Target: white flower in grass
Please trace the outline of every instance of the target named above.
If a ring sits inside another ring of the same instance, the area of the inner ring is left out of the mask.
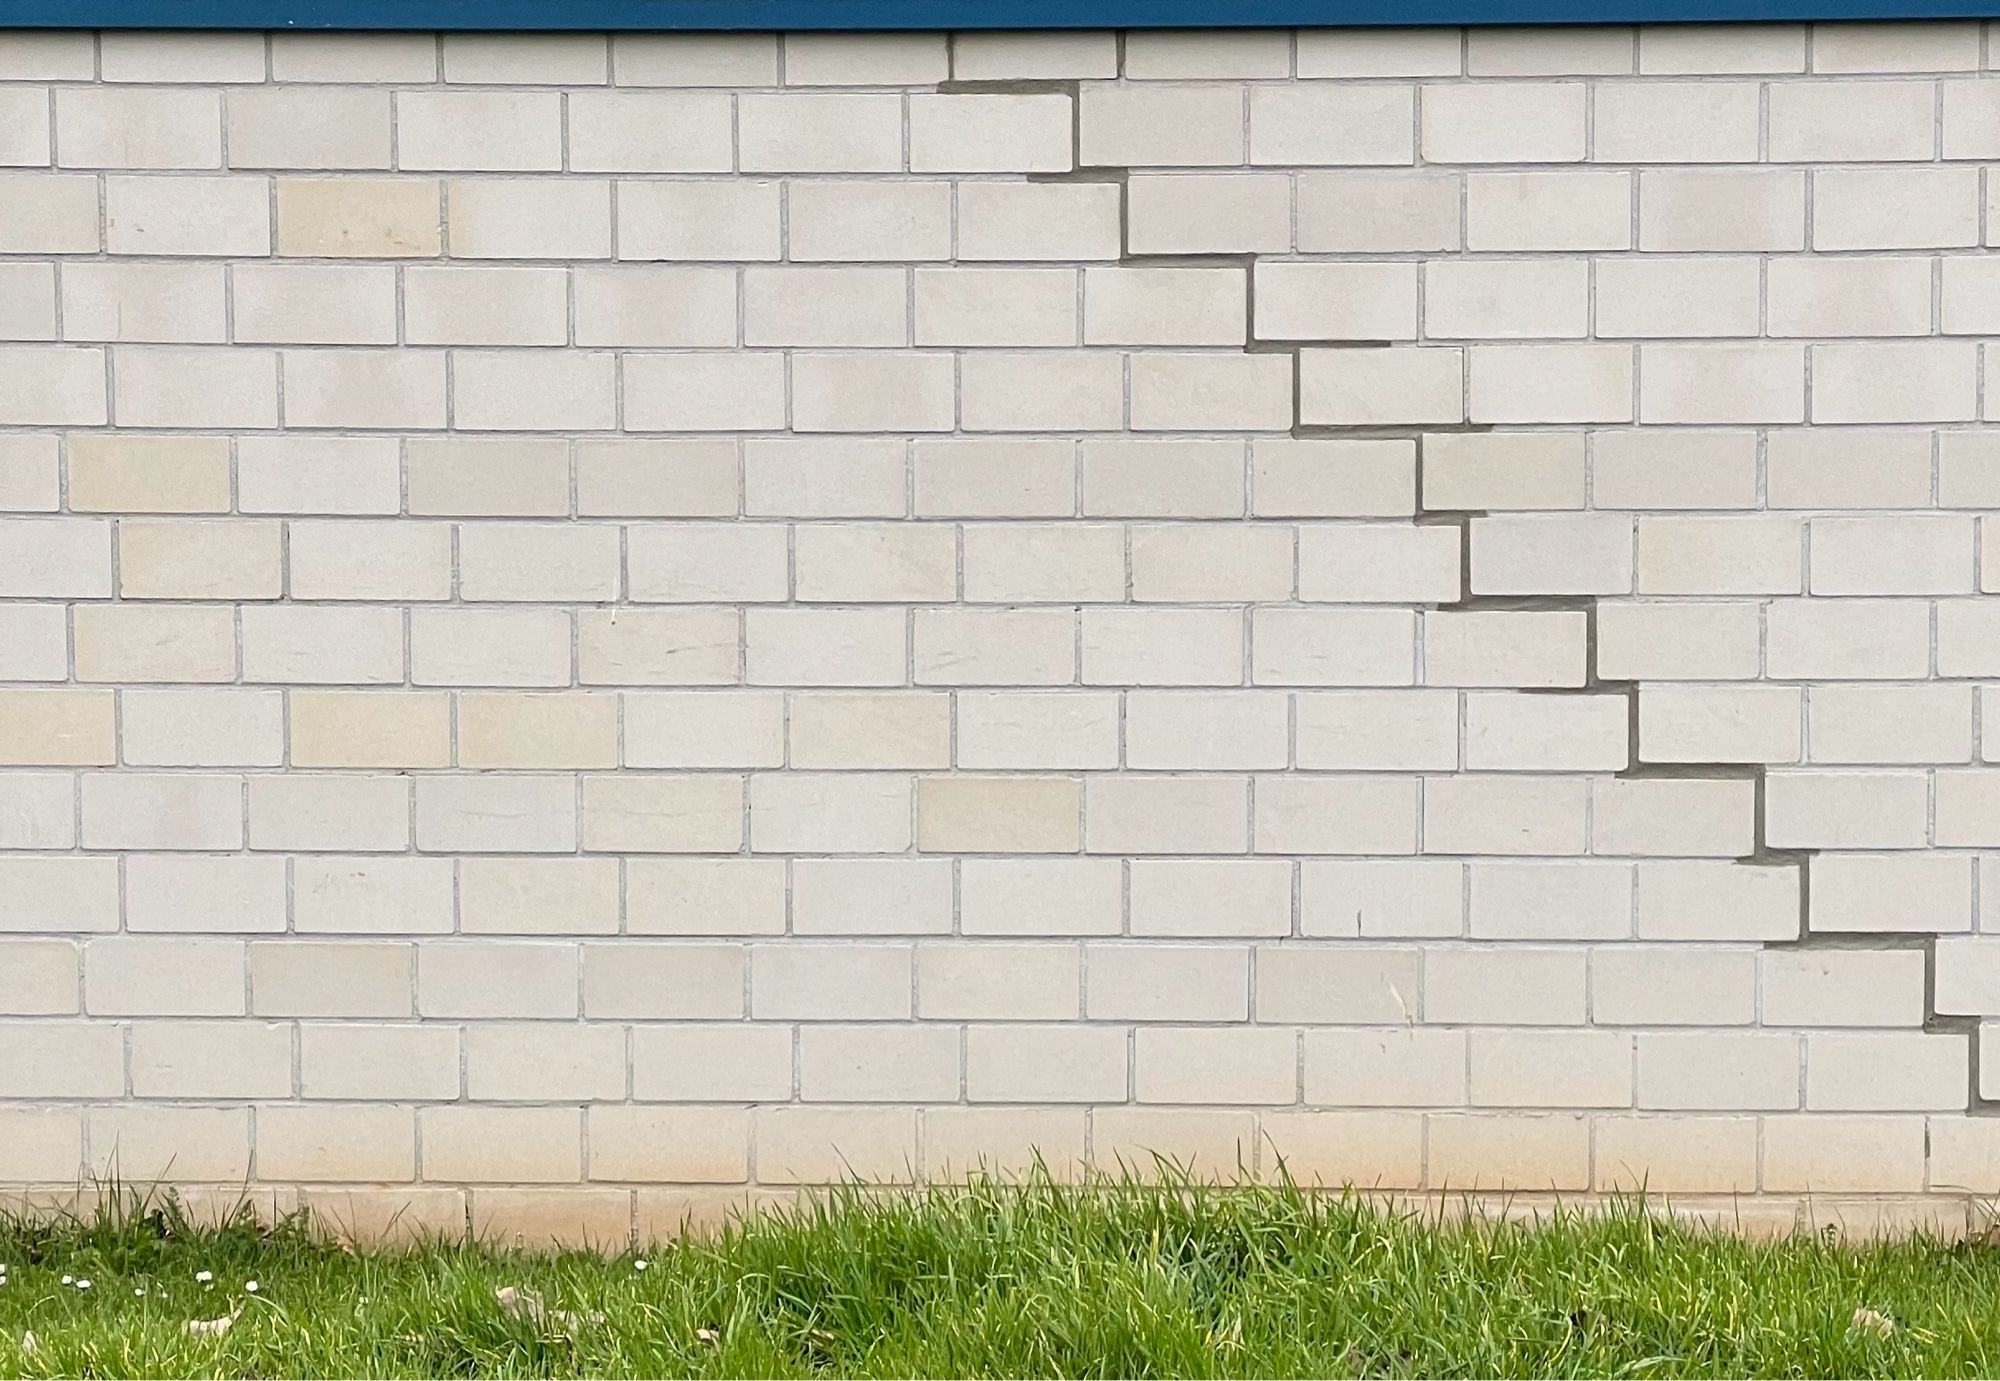
[[[74,1279],[70,1274],[65,1274],[61,1277],[60,1284],[66,1286],[71,1285]]]
[[[143,1287],[135,1287],[133,1291],[134,1297],[140,1298],[144,1298],[147,1292]]]
[[[92,1287],[92,1283],[87,1277],[76,1281],[76,1288],[80,1291],[89,1291]]]
[[[256,1294],[259,1289],[259,1282],[253,1279],[246,1282],[244,1288],[247,1293],[252,1294]]]
[[[207,1284],[213,1282],[213,1277],[212,1272],[205,1270],[200,1270],[195,1274],[195,1278],[198,1283]]]
[[[634,1262],[634,1271],[643,1272],[649,1268],[650,1263],[644,1259],[639,1259]]]

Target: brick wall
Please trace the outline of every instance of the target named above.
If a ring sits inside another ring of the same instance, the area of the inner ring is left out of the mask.
[[[0,35],[0,803],[0,1183],[62,1186],[87,1170],[302,1195],[336,1216],[618,1236],[841,1173],[901,1179],[1042,1154],[1060,1167],[1158,1152],[1394,1190],[1669,1191],[1695,1204],[1901,1223],[2000,1189],[2000,1049],[2000,851],[2000,569],[2000,353],[1998,74],[1979,24],[1704,29],[854,36]]]

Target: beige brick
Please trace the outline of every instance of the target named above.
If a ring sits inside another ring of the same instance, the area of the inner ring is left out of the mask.
[[[1078,102],[1079,162],[1082,166],[1230,166],[1244,162],[1243,94],[1241,88],[1219,85],[1148,88],[1131,85],[1093,85],[1082,89]]]
[[[0,879],[18,900],[0,919],[0,930],[80,932],[117,930],[119,922],[118,869],[116,859],[66,856],[14,856],[0,860]]]
[[[45,346],[0,346],[0,368],[18,385],[9,398],[0,399],[0,421],[8,424],[102,426],[108,421],[103,373],[105,358],[104,350]]]
[[[1415,339],[1417,331],[1418,270],[1417,265],[1261,262],[1254,266],[1256,308],[1255,335],[1262,340],[1327,340],[1382,341]]]
[[[1878,82],[1802,81],[1773,83],[1770,89],[1770,159],[1781,162],[1927,160],[1935,156],[1935,84],[1915,82]]]
[[[1697,861],[1689,862],[1645,862],[1638,865],[1637,932],[1640,939],[1675,940],[1790,940],[1800,936],[1801,869],[1795,866],[1749,866],[1733,862]]]
[[[909,105],[909,156],[912,172],[1061,172],[1074,167],[1071,145],[1072,103],[1064,93],[1037,94],[949,95],[913,95]]]
[[[620,259],[679,260],[776,259],[780,257],[780,187],[779,183],[735,180],[724,182],[626,182],[619,184],[617,237]],[[502,214],[501,205],[494,205],[494,214]]]
[[[458,766],[469,768],[606,768],[618,765],[618,710],[616,697],[608,694],[567,694],[539,695],[502,692],[461,692],[457,698]]]
[[[1428,779],[1423,804],[1423,851],[1438,854],[1472,854],[1547,855],[1580,854],[1584,849],[1587,785],[1581,778],[1479,776]]]
[[[447,1182],[564,1183],[578,1180],[582,1173],[582,1110],[573,1107],[506,1108],[463,1105],[422,1109],[419,1113],[419,1134],[423,1148],[425,1179]]]
[[[1759,957],[1763,1023],[1775,1026],[1920,1026],[1926,1010],[1925,963],[1920,950],[1905,949],[1872,951],[1842,950],[1768,951]]]
[[[283,584],[281,531],[278,522],[216,522],[148,521],[128,519],[119,525],[120,595],[128,599],[257,600],[278,598]]]
[[[746,1179],[750,1116],[743,1110],[598,1106],[588,1109],[589,1178],[600,1180],[739,1183]]]
[[[357,1106],[335,1108],[279,1105],[257,1109],[256,1174],[263,1180],[287,1181],[399,1183],[415,1179],[415,1112],[409,1108]]]
[[[1806,1108],[1829,1111],[1909,1111],[1965,1109],[1968,1097],[1970,1048],[1965,1033],[1879,1032],[1817,1032],[1806,1035]]]
[[[297,767],[365,768],[370,767],[418,768],[447,766],[450,752],[449,702],[446,694],[433,692],[294,691],[289,695],[289,725],[291,761]]]
[[[616,92],[570,92],[567,102],[569,168],[583,172],[727,172],[732,164],[732,123],[730,98],[724,93]]]
[[[543,600],[600,604],[618,597],[618,528],[604,524],[574,526],[557,522],[511,522],[507,524],[465,523],[458,528],[458,596],[467,600]]]
[[[1420,993],[1420,952],[1413,948],[1353,947],[1298,948],[1280,945],[1263,947],[1257,954],[1256,1015],[1259,1021],[1323,1024],[1346,1023],[1398,1024],[1415,1017]],[[1313,1090],[1315,1038],[1307,1037],[1307,1101],[1349,1101],[1341,1098],[1323,1099]]]
[[[1289,756],[1286,697],[1272,692],[1146,692],[1131,692],[1127,698],[1127,762],[1130,767],[1217,770],[1285,767]]]
[[[0,1010],[10,1015],[70,1015],[80,1011],[80,956],[76,945],[67,941],[14,940],[0,942],[0,958],[5,958],[4,979],[0,979]]]
[[[1116,430],[1124,418],[1124,367],[1119,356],[1106,352],[1037,352],[1016,354],[981,353],[965,356],[960,369],[961,423],[970,430],[987,431]]]
[[[1627,1035],[1604,1032],[1530,1032],[1476,1031],[1469,1038],[1469,1102],[1475,1106],[1518,1108],[1627,1107],[1633,1102],[1633,1042]]]
[[[901,610],[751,609],[744,614],[745,680],[754,685],[843,686],[898,686],[906,684],[908,659],[907,614]]]
[[[651,1026],[636,1028],[633,1034],[633,1091],[639,1099],[653,1101],[784,1101],[791,1096],[794,1081],[792,1032],[787,1027],[734,1023]]]
[[[1389,253],[1456,250],[1461,247],[1460,178],[1447,173],[1352,173],[1306,172],[1298,175],[1297,249],[1303,252]]]
[[[1476,861],[1470,867],[1469,934],[1474,939],[1619,939],[1630,935],[1632,927],[1632,869],[1625,864],[1568,862],[1562,864]]]
[[[1182,946],[1155,942],[1140,944],[1104,944],[1088,946],[1085,959],[1086,1015],[1093,1020],[1136,1021],[1245,1021],[1249,1015],[1250,949],[1237,946]]]
[[[82,1175],[84,1115],[82,1109],[10,1109],[0,1116],[0,1143],[7,1147],[0,1168],[10,1181],[68,1183],[79,1181]]]
[[[90,849],[234,850],[243,846],[243,784],[240,776],[152,773],[87,773],[82,780],[82,843]]]
[[[221,97],[214,91],[159,89],[123,89],[101,86],[60,89],[55,94],[57,162],[64,167],[162,170],[219,168],[222,163]],[[39,113],[42,157],[34,161],[46,164],[48,117],[46,106]],[[9,157],[10,163],[30,160]],[[32,118],[26,111],[16,118]]]
[[[1225,860],[1161,859],[1134,861],[1131,866],[1130,929],[1132,934],[1183,937],[1210,936],[1274,936],[1288,934],[1292,928],[1292,868],[1287,860]]]
[[[436,256],[441,248],[440,186],[434,179],[344,178],[338,179],[280,178],[275,185],[276,252],[281,255],[324,257],[406,258]]]
[[[388,943],[317,943],[290,939],[251,942],[248,953],[252,1014],[267,1017],[403,1018],[413,1014],[413,951],[408,945]]]
[[[1795,251],[1805,248],[1806,180],[1802,170],[1664,170],[1643,171],[1639,177],[1639,249],[1651,251],[1680,252],[1721,251]]]
[[[1124,71],[1129,80],[1179,80],[1209,78],[1265,78],[1290,76],[1291,61],[1289,36],[1281,32],[1186,30],[1147,30],[1128,36]]]
[[[78,512],[226,512],[230,506],[229,449],[226,438],[123,435],[80,435],[69,438],[67,466],[71,508]]]
[[[1633,525],[1624,515],[1585,515],[1521,515],[1475,518],[1470,523],[1469,580],[1472,593],[1511,595],[1558,594],[1623,594],[1633,585]]]
[[[516,268],[412,267],[404,271],[406,337],[410,344],[453,345],[563,345],[568,339],[568,276],[560,270]]]
[[[614,425],[616,406],[616,361],[609,353],[455,351],[452,363],[452,411],[455,425],[470,430],[570,431],[608,429]]]
[[[580,266],[574,271],[577,343],[582,345],[733,346],[737,337],[736,277],[732,272],[706,267],[649,267],[617,266]],[[536,329],[548,338],[535,343],[561,344],[568,326],[561,274],[556,274],[547,294],[548,304]],[[518,271],[542,276],[547,270]]]
[[[133,1095],[143,1098],[286,1098],[292,1095],[292,1034],[289,1025],[234,1022],[135,1023],[131,1031],[131,1083]]]
[[[1091,1110],[1092,1166],[1099,1171],[1142,1179],[1158,1179],[1164,1174],[1163,1161],[1178,1173],[1194,1174],[1206,1180],[1234,1181],[1251,1166],[1256,1150],[1256,1118],[1251,1112],[1223,1109],[1173,1109],[1101,1107]]]
[[[577,805],[574,784],[565,778],[491,775],[475,777],[435,777],[419,779],[415,786],[416,842],[419,850],[446,852],[570,852],[577,846]]]
[[[1426,338],[1491,338],[1582,337],[1587,331],[1589,304],[1588,266],[1582,262],[1446,261],[1426,266],[1424,325]]]
[[[945,525],[878,524],[800,527],[792,534],[793,594],[800,601],[854,603],[877,602],[951,602],[956,592],[956,533]]]
[[[0,1051],[6,1055],[6,1071],[0,1074],[0,1088],[11,1098],[117,1098],[122,1094],[125,1032],[118,1026],[42,1021],[9,1022],[0,1031]]]
[[[1634,367],[1631,350],[1620,344],[1473,346],[1466,351],[1466,419],[1476,423],[1617,422],[1633,420],[1632,383]]]
[[[1299,352],[1299,420],[1304,424],[1365,425],[1455,424],[1464,420],[1465,351],[1457,348],[1391,348],[1379,350],[1335,351],[1306,349]]]
[[[1919,343],[1830,344],[1813,346],[1812,414],[1815,422],[1905,422],[1966,420],[1972,417],[1977,380],[1969,343],[1940,341]]]
[[[1428,1181],[1461,1190],[1579,1190],[1590,1184],[1589,1122],[1583,1117],[1564,1114],[1516,1115],[1435,1114],[1427,1118]]]
[[[68,340],[185,343],[221,343],[227,336],[224,274],[220,265],[104,262],[67,265],[62,283],[63,333]]]
[[[1463,62],[1458,35],[1447,29],[1383,28],[1373,29],[1327,28],[1299,30],[1296,35],[1296,64],[1299,77],[1460,76]]]
[[[1596,950],[1591,957],[1591,1017],[1599,1025],[1744,1025],[1756,1020],[1759,961],[1755,951],[1618,945]]]
[[[116,701],[111,691],[64,689],[0,690],[0,752],[0,762],[8,766],[107,766],[117,761]]]
[[[241,1016],[244,1011],[245,948],[241,941],[222,940],[117,938],[92,940],[85,948],[85,1011],[95,1015],[198,1016]]]
[[[784,95],[745,95],[738,98],[738,168],[745,172],[895,172],[903,167],[901,103],[898,97],[877,95]]]
[[[799,1081],[801,1098],[808,1102],[908,1102],[941,1101],[956,1095],[960,1082],[958,1033],[947,1027],[902,1024],[879,1026],[809,1025],[799,1030]]]
[[[227,606],[79,605],[72,612],[76,679],[101,682],[165,681],[228,681],[235,676],[236,656],[233,619]]]
[[[1075,444],[1065,441],[945,439],[919,442],[914,446],[913,493],[918,516],[985,517],[1067,517],[1075,512],[1078,468]],[[905,467],[901,445],[878,446],[883,490],[881,512],[901,511]],[[815,507],[839,501],[830,476],[826,495]]]
[[[591,851],[630,852],[735,852],[743,841],[743,791],[740,777],[698,775],[682,777],[586,777],[581,790],[582,846]]]
[[[1971,858],[1941,854],[1869,855],[1818,854],[1809,863],[1812,872],[1809,929],[1814,932],[1875,931],[1951,932],[1972,927]]]
[[[294,864],[294,926],[300,933],[389,934],[442,934],[453,929],[453,871],[450,859],[333,857],[297,859]]]
[[[1731,509],[1756,507],[1758,487],[1757,436],[1749,431],[1700,431],[1676,429],[1667,431],[1597,432],[1591,438],[1592,493],[1596,503],[1606,507],[1648,509]],[[1774,432],[1771,451],[1775,463],[1787,433]],[[1773,466],[1774,498],[1777,471]]]
[[[1810,588],[1814,594],[1968,594],[1973,591],[1973,521],[1953,515],[1898,515],[1819,518],[1811,523],[1813,573]]]
[[[633,440],[580,440],[575,447],[577,512],[585,516],[731,516],[738,510],[740,484],[736,448],[728,440]]]
[[[1718,763],[1795,762],[1801,757],[1801,696],[1795,688],[1771,686],[1668,686],[1643,686],[1638,693],[1638,749],[1641,762]]]
[[[1250,88],[1250,161],[1254,164],[1408,165],[1413,161],[1414,95],[1406,86],[1346,86],[1301,83]]]
[[[1133,1055],[1135,1097],[1139,1102],[1168,1103],[1289,1104],[1296,1101],[1298,1090],[1298,1036],[1292,1031],[1274,1028],[1171,1028],[1147,1027],[1135,1033]]]
[[[1306,1101],[1347,1107],[1457,1107],[1466,1101],[1466,1035],[1460,1031],[1307,1031],[1306,1036]]]
[[[640,947],[621,943],[586,946],[584,953],[584,1007],[587,1016],[626,1018],[735,1018],[744,1015],[747,955],[740,946],[708,945],[665,945]],[[609,889],[611,929],[615,927],[616,890],[614,869],[608,874],[614,884]]]
[[[1476,250],[1578,250],[1631,248],[1631,174],[1592,171],[1549,173],[1472,173],[1466,179],[1466,248]]]
[[[478,685],[561,686],[570,682],[570,619],[565,611],[550,609],[455,609],[415,610],[410,617],[410,679],[419,685]]]
[[[1593,853],[1622,856],[1745,857],[1753,851],[1756,814],[1754,783],[1747,777],[1598,779],[1592,783]]]
[[[469,1027],[465,1034],[466,1095],[476,1101],[514,1101],[574,1098],[597,1100],[620,1098],[626,1090],[625,1054],[626,1034],[622,1027],[602,1024],[481,1024]]]
[[[1751,258],[1602,259],[1596,263],[1597,334],[1607,337],[1704,337],[1757,335],[1763,294],[1760,265]]]
[[[1585,677],[1585,619],[1581,613],[1566,611],[1437,611],[1424,614],[1421,627],[1424,679],[1426,684],[1544,688],[1583,685]]]
[[[1579,161],[1585,156],[1586,88],[1582,83],[1551,83],[1535,85],[1438,85],[1424,88],[1422,153],[1427,162],[1462,163],[1518,163]]]
[[[1804,524],[1797,519],[1762,515],[1738,517],[1641,517],[1637,524],[1637,589],[1644,595],[1800,594],[1803,581]]]
[[[1112,267],[1091,267],[1084,271],[1084,342],[1092,344],[1241,345],[1245,339],[1246,286],[1244,274],[1236,269]]]
[[[1593,157],[1608,162],[1669,163],[1745,163],[1759,161],[1760,89],[1755,82],[1665,82],[1637,84],[1602,84],[1595,90]]]
[[[96,210],[98,179],[85,175],[53,175],[39,172],[0,174],[0,249],[8,253],[96,253],[101,246]]]
[[[1883,679],[1911,679],[1924,677],[1927,667],[1927,606],[1921,601],[1848,600],[1818,599],[1774,602],[1766,611],[1766,673],[1774,678]]]
[[[1391,778],[1327,780],[1275,777],[1257,781],[1253,845],[1258,852],[1279,853],[1408,854],[1417,851],[1417,791],[1415,782]]]
[[[58,335],[56,322],[57,294],[54,264],[15,263],[7,265],[0,273],[0,339],[53,341]]]
[[[1796,1035],[1760,1032],[1690,1032],[1686,1033],[1641,1033],[1637,1038],[1637,1103],[1641,1109],[1787,1111],[1800,1107],[1801,1045]]]
[[[971,182],[958,188],[957,257],[970,261],[1078,259],[1111,260],[1120,257],[1120,196],[1117,188],[1107,184],[1019,184]]]
[[[285,929],[287,916],[286,871],[283,859],[240,857],[198,859],[136,856],[126,859],[126,928],[131,932],[224,933],[277,932]]]
[[[1459,863],[1434,860],[1410,861],[1323,862],[1309,860],[1301,865],[1300,922],[1305,935],[1380,936],[1458,936],[1463,930],[1464,892],[1463,867]]]
[[[1938,167],[1932,168],[1860,169],[1829,168],[1815,171],[1812,209],[1815,250],[1950,248],[1976,244],[1979,203],[1971,168]]]
[[[760,1108],[753,1112],[757,1178],[764,1183],[828,1184],[856,1179],[881,1182],[906,1182],[914,1177],[918,1148],[916,1111],[896,1108],[864,1109]]]
[[[785,928],[785,866],[783,860],[745,859],[655,859],[632,859],[627,862],[627,928],[633,934],[734,934],[775,933]]]
[[[1818,763],[1962,763],[1971,761],[1973,705],[1970,687],[1940,686],[1815,686],[1809,695],[1809,758]],[[1940,791],[1947,778],[1939,775]]]
[[[242,1184],[248,1179],[251,1165],[250,1112],[245,1108],[151,1107],[129,1106],[92,1108],[85,1114],[91,1148],[89,1168],[92,1175],[124,1181],[166,1180],[176,1182]]]
[[[785,703],[777,693],[662,692],[624,696],[624,765],[641,767],[778,767],[785,763]],[[799,766],[877,765],[854,762],[806,762],[799,757],[795,745],[793,763]],[[792,712],[795,735],[803,713],[795,701]]]
[[[1115,35],[1108,32],[1065,30],[1061,31],[969,32],[954,34],[952,44],[953,77],[961,81],[1022,79],[1107,78],[1118,75]]]
[[[1253,442],[1251,468],[1254,509],[1258,516],[1367,517],[1409,516],[1415,508],[1415,445],[1403,440],[1324,441],[1269,438]]]
[[[1122,1102],[1127,1091],[1127,1033],[1119,1028],[1011,1025],[1003,1027],[973,1027],[966,1031],[966,1094],[973,1102]]]
[[[126,690],[121,695],[121,738],[124,760],[129,765],[182,767],[277,766],[284,760],[283,697],[278,691],[210,690]]]
[[[1250,617],[1250,679],[1261,686],[1406,686],[1415,680],[1412,654],[1416,645],[1416,616],[1403,608],[1257,608]]]
[[[1115,935],[1122,925],[1122,868],[1116,859],[971,859],[960,860],[960,930],[967,935]]]
[[[10,773],[0,780],[0,847],[11,849],[46,850],[68,850],[75,845],[76,825],[75,817],[76,783],[70,773]]]
[[[1170,174],[1166,175],[1135,174],[1127,180],[1126,250],[1131,254],[1199,254],[1285,252],[1291,248],[1290,178],[1278,175],[1228,173],[1211,175]]]
[[[1423,439],[1423,507],[1433,510],[1579,509],[1585,506],[1587,479],[1583,438],[1573,433],[1539,432],[1499,433],[1430,434]]]

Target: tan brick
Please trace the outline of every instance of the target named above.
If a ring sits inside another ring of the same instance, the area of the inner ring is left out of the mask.
[[[93,1015],[197,1016],[240,1016],[245,1012],[245,945],[239,941],[177,938],[169,939],[93,939],[85,948],[84,1009]]]
[[[1587,788],[1582,778],[1487,776],[1436,777],[1427,781],[1423,807],[1423,848],[1426,853],[1455,854],[1562,855],[1583,853]]]
[[[1638,864],[1636,932],[1640,939],[1677,940],[1788,940],[1800,937],[1802,870],[1796,866],[1747,865],[1719,861],[1661,862]]]
[[[426,1108],[419,1111],[419,1134],[423,1148],[423,1172],[426,1179],[445,1182],[568,1183],[582,1178],[582,1109],[572,1107],[510,1108],[463,1105]]]
[[[452,868],[449,859],[332,857],[297,859],[294,864],[294,926],[300,932],[368,934],[448,933],[453,927]]]
[[[447,852],[570,852],[577,844],[577,804],[573,781],[554,777],[486,775],[419,778],[415,786],[416,842],[419,850]]]
[[[0,860],[0,878],[18,900],[0,920],[0,930],[82,932],[118,929],[119,903],[116,859],[66,856],[18,856]]]
[[[243,780],[239,777],[216,774],[151,773],[103,773],[87,773],[82,780],[82,843],[90,849],[234,850],[243,844]]]
[[[251,1167],[250,1111],[246,1108],[127,1106],[93,1108],[86,1113],[91,1175],[119,1180],[241,1184],[248,1179]]]
[[[1174,945],[1155,941],[1141,944],[1100,944],[1087,947],[1085,962],[1085,1011],[1088,1018],[1121,1021],[1246,1021],[1249,1014],[1250,950],[1244,946]]]
[[[111,691],[64,689],[0,691],[0,753],[0,762],[9,765],[82,766],[109,765],[117,761],[116,699]]]
[[[286,939],[250,943],[248,954],[252,1014],[265,1017],[403,1018],[413,1014],[413,951],[409,945],[386,943],[319,943]]]
[[[347,1099],[366,1098],[417,1101],[453,1100],[460,1095],[461,1037],[457,1027],[437,1024],[372,1025],[352,1021],[335,1024],[302,1024],[300,1031],[301,1093],[307,1099]],[[518,1163],[510,1150],[491,1169],[495,1175]],[[442,1177],[444,1162],[426,1166],[427,1172]]]
[[[1123,924],[1122,865],[1116,859],[972,859],[960,860],[959,925],[967,935],[1101,935],[1117,933]]]
[[[288,909],[285,860],[277,858],[237,857],[197,858],[137,855],[126,858],[126,930],[136,933],[281,932],[286,928]]]
[[[1130,930],[1134,935],[1189,936],[1271,936],[1288,934],[1292,928],[1292,867],[1288,860],[1134,859],[1130,869]]]
[[[634,852],[735,852],[743,843],[743,790],[741,778],[721,775],[696,775],[684,777],[649,776],[641,777],[590,776],[583,780],[581,800],[582,845],[587,851]]]
[[[1085,793],[1085,850],[1094,853],[1245,853],[1248,842],[1248,780],[1241,777],[1172,777],[1100,776],[1087,779]]]
[[[1278,175],[1230,173],[1208,175],[1134,173],[1127,181],[1127,252],[1131,254],[1206,254],[1283,253],[1291,247],[1290,178]]]
[[[461,692],[457,697],[458,766],[470,768],[604,768],[618,765],[618,707],[615,695],[589,693],[542,695],[501,692]]]
[[[786,754],[786,714],[784,698],[775,692],[698,692],[627,693],[624,697],[624,766],[702,768],[712,767],[776,767],[784,765]],[[793,762],[797,766],[856,766],[862,763],[812,763],[802,760],[795,744]],[[796,734],[802,710],[794,702],[792,720]]]
[[[286,1098],[292,1096],[292,1031],[288,1025],[239,1022],[141,1023],[132,1026],[130,1056],[132,1093],[140,1098]]]
[[[67,469],[71,508],[80,512],[227,512],[230,506],[230,458],[227,438],[206,436],[90,435],[73,435],[67,442]]]
[[[1917,1192],[1924,1183],[1924,1119],[1915,1116],[1875,1117],[1800,1115],[1764,1119],[1763,1185],[1767,1192],[1858,1192],[1862,1193]]]
[[[797,859],[793,866],[793,929],[801,934],[948,934],[952,917],[952,884],[950,859]]]
[[[416,1115],[412,1109],[361,1105],[329,1107],[275,1105],[256,1109],[256,1175],[263,1180],[281,1181],[398,1183],[414,1180],[416,1171]]]
[[[1427,1175],[1430,1182],[1462,1190],[1574,1190],[1586,1188],[1590,1180],[1589,1123],[1585,1118],[1566,1114],[1506,1115],[1436,1114],[1427,1118],[1428,1148]]]
[[[668,1108],[599,1105],[587,1111],[588,1176],[592,1179],[624,1182],[741,1183],[747,1178],[751,1115],[740,1109]]]
[[[299,767],[365,768],[370,767],[420,768],[447,766],[450,753],[450,709],[447,695],[437,692],[370,692],[293,690],[289,697],[289,739],[292,764]]]
[[[848,774],[757,774],[749,785],[751,847],[758,852],[902,852],[912,843],[911,809],[912,785],[907,777]]]
[[[436,256],[441,250],[441,192],[439,182],[430,179],[280,178],[275,186],[276,252],[281,255],[320,257],[402,258]]]
[[[76,945],[68,941],[50,940],[0,940],[0,960],[4,960],[0,981],[0,1010],[10,1015],[71,1015],[80,1012],[81,977],[80,954]]]

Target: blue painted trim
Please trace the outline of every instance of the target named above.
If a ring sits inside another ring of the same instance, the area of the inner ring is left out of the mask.
[[[367,29],[398,30],[849,30],[1441,25],[1972,18],[2000,16],[2000,0],[0,0],[0,28]]]

